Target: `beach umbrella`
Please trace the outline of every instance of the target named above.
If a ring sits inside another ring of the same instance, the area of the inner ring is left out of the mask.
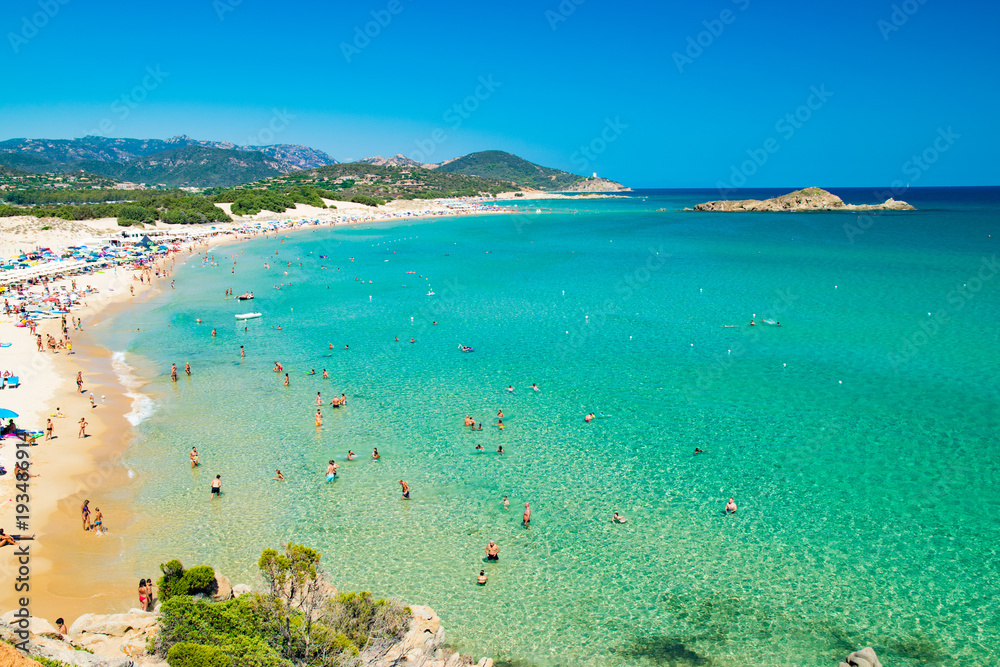
[[[16,413],[8,409],[0,408],[0,418],[10,419],[19,417],[18,413]]]

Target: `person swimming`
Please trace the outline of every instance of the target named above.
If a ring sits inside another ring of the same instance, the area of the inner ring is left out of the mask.
[[[357,455],[351,450],[350,449],[347,456],[347,460],[353,460],[355,459]]]
[[[588,423],[592,421],[596,417],[595,413],[590,413],[585,416],[585,422]]]
[[[627,522],[627,518],[618,514],[618,512],[614,512],[613,517],[613,522],[620,524],[623,524]]]
[[[694,451],[694,454],[708,453],[708,450],[703,450],[699,448],[696,447]]]
[[[487,576],[482,569],[477,577],[477,585],[485,585],[487,582]]]
[[[485,450],[484,446],[480,443],[478,443],[475,448],[478,451],[483,451]]]
[[[375,460],[380,460],[380,456],[377,447],[373,449],[372,458],[373,462]]]
[[[272,479],[275,481],[283,481],[286,479],[285,478],[279,469],[276,470],[276,476]]]
[[[731,514],[737,512],[737,506],[733,498],[730,498],[728,502],[725,507],[726,514]]]

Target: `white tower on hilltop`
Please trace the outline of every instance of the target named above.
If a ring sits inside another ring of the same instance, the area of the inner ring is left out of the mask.
[[[596,179],[597,177],[597,173],[595,172],[593,172],[593,178]]]

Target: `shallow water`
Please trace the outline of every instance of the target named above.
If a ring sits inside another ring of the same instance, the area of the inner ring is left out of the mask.
[[[251,581],[260,550],[291,539],[320,549],[328,576],[343,589],[364,589],[431,606],[441,615],[451,642],[464,653],[535,665],[830,665],[862,645],[874,645],[883,661],[894,666],[995,664],[1000,645],[996,615],[999,529],[987,501],[998,480],[997,323],[1000,319],[1000,278],[986,273],[996,249],[995,190],[907,192],[921,212],[877,215],[860,235],[845,229],[851,214],[694,214],[676,210],[715,195],[661,191],[628,200],[523,203],[529,213],[298,232],[219,249],[217,268],[194,259],[175,275],[177,289],[106,324],[106,336],[151,383],[143,389],[157,404],[144,407],[126,463],[136,474],[140,534],[129,538],[135,578],[170,558],[213,565],[237,581]],[[323,407],[323,427],[313,426],[315,392],[349,397],[346,408]],[[195,373],[172,384],[168,367],[189,361]],[[500,563],[484,564],[484,547],[493,538],[501,547]],[[258,296],[250,305],[222,298],[226,287]],[[325,485],[323,473],[330,457],[342,464],[340,478]],[[209,480],[222,473],[224,497],[209,500]],[[205,465],[192,472],[186,454],[196,445]],[[465,414],[487,423],[480,433],[462,427]],[[234,313],[261,311],[264,317],[238,324]],[[411,484],[412,500],[399,500],[399,478]],[[741,508],[734,517],[720,511],[732,495]],[[526,500],[533,510],[530,530],[519,521]],[[271,369],[277,359],[289,374],[290,388]],[[473,576],[484,567],[491,581],[477,588]],[[629,517],[624,526],[610,523],[613,510]],[[279,467],[288,481],[270,481]]]

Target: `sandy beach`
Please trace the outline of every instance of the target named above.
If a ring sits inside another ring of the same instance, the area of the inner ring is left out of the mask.
[[[18,427],[43,431],[50,417],[54,425],[53,438],[30,447],[31,476],[28,529],[19,529],[16,520],[15,440],[5,439],[0,447],[0,462],[10,473],[0,478],[0,524],[10,534],[31,534],[31,614],[51,619],[61,616],[70,621],[83,613],[111,613],[136,607],[135,582],[125,579],[115,566],[122,556],[122,532],[147,529],[137,525],[131,511],[132,479],[120,460],[132,437],[132,426],[126,417],[132,404],[113,367],[111,354],[92,327],[169,286],[169,274],[176,265],[211,248],[250,239],[246,226],[261,223],[283,223],[272,229],[283,233],[325,225],[356,224],[400,219],[504,212],[476,205],[488,201],[431,200],[395,201],[377,209],[349,202],[331,202],[337,209],[321,209],[302,205],[280,214],[266,211],[214,227],[219,234],[202,241],[189,242],[154,265],[169,272],[149,282],[137,280],[140,272],[120,267],[75,277],[78,288],[88,285],[97,290],[70,314],[83,322],[83,331],[72,331],[73,351],[39,352],[27,328],[16,327],[14,316],[0,318],[0,341],[12,343],[0,353],[0,372],[7,370],[20,377],[21,386],[0,392],[0,406],[18,412]],[[0,218],[5,243],[0,248],[6,257],[45,246],[57,251],[68,246],[109,237],[122,231],[113,218],[84,222],[26,218]],[[103,513],[108,531],[102,534],[83,531],[80,508],[84,500]],[[0,552],[0,573],[6,581],[17,577],[13,549]],[[38,333],[60,337],[60,319],[39,321]],[[15,592],[11,586],[0,593],[0,609],[16,608]],[[196,225],[171,226],[158,224],[142,231],[190,232]],[[70,286],[72,277],[49,283],[50,290]],[[87,438],[78,438],[79,419],[87,419]],[[76,373],[84,374],[83,392],[76,391]],[[95,396],[96,407],[90,407],[90,394]],[[158,579],[159,572],[151,570],[148,575]]]

